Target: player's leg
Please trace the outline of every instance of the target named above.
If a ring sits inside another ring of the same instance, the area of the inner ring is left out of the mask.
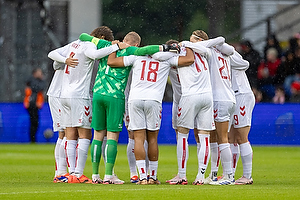
[[[179,127],[178,125],[178,132],[177,137],[178,135],[177,144],[177,158],[178,170],[178,174],[172,179],[171,179],[169,183],[173,185],[174,184],[179,184],[186,185],[188,182],[186,176],[186,167],[189,153],[188,150],[188,137],[189,129],[183,127]]]
[[[220,159],[220,153],[217,141],[218,141],[217,136],[217,134],[216,130],[214,130],[210,132],[210,143],[211,161],[211,170],[209,176],[204,180],[204,184],[208,184],[212,181],[217,181],[218,167],[219,169]]]
[[[75,127],[66,127],[65,131],[66,135],[66,144],[65,148],[66,154],[67,163],[69,171],[69,174],[68,183],[79,183],[79,180],[76,179],[78,179],[75,175],[76,157],[76,151],[78,135],[77,128]]]
[[[128,161],[130,172],[130,182],[134,183],[138,182],[138,175],[136,167],[136,161],[134,151],[134,144],[135,146],[133,132],[128,130],[128,128],[127,127],[128,133],[128,138],[127,151],[127,155]]]
[[[93,140],[91,146],[91,152],[92,170],[92,180],[94,184],[98,184],[102,183],[102,181],[99,174],[99,167],[102,151],[103,141],[104,137],[106,134],[106,130],[97,130],[99,131],[94,130],[94,135]]]
[[[194,182],[192,183],[195,185],[200,185],[204,184],[204,177],[207,167],[210,155],[210,143],[209,141],[210,135],[209,131],[199,130],[197,131],[198,135],[200,147],[198,153],[197,152],[198,162],[198,173],[196,178]]]
[[[148,184],[160,184],[160,183],[157,178],[158,160],[159,151],[158,148],[157,138],[159,130],[152,131],[148,130],[147,131],[148,150],[149,165],[149,169],[150,173]]]
[[[78,128],[78,132],[79,136],[77,148],[77,159],[75,171],[75,175],[80,181],[80,183],[92,183],[92,181],[86,177],[83,173],[88,155],[88,153],[90,142],[92,136],[91,129],[89,128]]]
[[[230,117],[233,113],[235,108],[235,103],[231,102],[224,102],[220,101],[222,102],[214,102],[214,110],[216,110],[217,111],[215,119],[216,130],[218,139],[218,143],[223,171],[223,177],[219,180],[216,182],[212,182],[209,184],[223,185],[234,184],[234,178],[232,172],[232,154],[230,149],[230,145],[228,141],[228,129],[229,125]]]
[[[134,147],[135,151],[136,164],[139,174],[139,182],[136,184],[147,184],[147,178],[146,163],[145,159],[146,155],[144,144],[146,137],[146,130],[145,129],[141,129],[141,130],[133,130],[135,143]]]
[[[228,140],[230,144],[230,148],[232,153],[232,172],[234,177],[235,175],[236,169],[238,161],[240,155],[240,151],[239,146],[237,142],[236,135],[236,131],[233,126],[231,126],[228,136]]]
[[[250,130],[250,126],[246,126],[248,127],[238,128],[237,129],[238,135],[237,139],[240,146],[240,151],[243,168],[243,175],[240,179],[236,180],[236,184],[242,185],[245,184],[251,184],[253,183],[252,174],[252,169],[253,151],[249,141],[248,140],[248,135]]]

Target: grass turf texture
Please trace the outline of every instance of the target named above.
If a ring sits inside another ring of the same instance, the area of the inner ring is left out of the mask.
[[[187,176],[189,183],[188,185],[170,185],[165,183],[166,179],[171,179],[177,173],[176,146],[159,145],[160,152],[159,159],[158,178],[162,183],[162,185],[138,185],[130,183],[129,178],[129,170],[126,153],[126,145],[119,145],[115,171],[119,178],[127,182],[123,185],[103,185],[81,184],[53,183],[54,169],[54,144],[0,144],[0,199],[111,199],[223,199],[237,199],[241,200],[246,199],[300,199],[300,188],[298,171],[300,168],[300,147],[270,147],[254,146],[253,174],[254,184],[242,186],[235,185],[231,186],[213,186],[207,185],[197,186],[191,185],[197,173],[197,169],[196,146],[189,145],[189,158],[187,166]],[[85,169],[84,174],[91,178],[92,168],[89,154]],[[236,174],[236,178],[240,178],[242,174],[242,164],[240,158]],[[104,173],[104,167],[103,160],[101,160],[100,175],[103,179]],[[219,175],[222,173],[220,168]],[[207,170],[210,171],[210,165]]]

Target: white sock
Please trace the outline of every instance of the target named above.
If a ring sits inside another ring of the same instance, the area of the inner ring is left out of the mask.
[[[158,165],[158,161],[149,161],[150,178],[154,178],[152,179],[157,180],[157,173]]]
[[[215,143],[210,143],[211,157],[211,174],[209,175],[216,174],[213,176],[217,176],[218,168],[219,168],[220,158],[220,154],[217,142],[213,142]]]
[[[128,141],[127,150],[127,155],[128,161],[130,172],[130,177],[137,175],[136,162],[134,151],[134,139],[130,139],[129,137]]]
[[[59,162],[57,167],[58,169],[58,175],[65,175],[67,172],[67,165],[66,152],[65,147],[66,149],[66,137],[64,137],[59,148]]]
[[[58,138],[56,143],[54,152],[55,158],[55,176],[59,175],[58,174],[58,168],[60,156],[60,152],[59,154],[61,143],[62,143],[62,139]]]
[[[145,164],[145,160],[137,160],[136,163],[139,173],[139,179],[142,180],[147,178],[146,168]]]
[[[146,140],[144,141],[145,155],[146,155],[145,158],[146,172],[148,176],[149,173],[149,165],[148,150],[148,141]]]
[[[65,146],[66,153],[66,157],[69,170],[69,172],[70,174],[75,172],[76,158],[76,152],[77,140],[66,140],[66,148]]]
[[[249,142],[241,144],[240,145],[240,150],[242,162],[243,168],[243,176],[245,176],[247,178],[251,178],[252,174],[252,168],[253,152],[252,148]]]
[[[84,169],[88,155],[89,146],[90,144],[90,140],[88,139],[80,139],[78,140],[77,151],[77,161],[76,165],[75,172],[79,177],[83,174]]]
[[[198,154],[198,170],[197,179],[204,179],[205,171],[206,171],[209,160],[210,154],[210,145],[209,141],[210,135],[206,134],[198,134],[199,139],[200,143],[200,148]]]
[[[223,175],[233,174],[232,173],[232,154],[230,148],[230,144],[228,143],[222,143],[224,144],[219,144],[220,155],[221,157],[221,161],[223,169]]]
[[[188,150],[188,134],[183,134],[178,132],[177,147],[177,152],[178,170],[178,174],[180,178],[185,178],[186,176],[186,166],[188,158],[189,153]]]
[[[233,158],[232,156],[232,170],[234,176],[235,174],[237,165],[240,154],[239,145],[236,143],[232,143],[231,142],[230,147],[232,154]]]

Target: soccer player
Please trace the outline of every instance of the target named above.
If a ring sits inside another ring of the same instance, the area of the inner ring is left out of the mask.
[[[205,181],[204,179],[204,184],[226,185],[230,184],[234,184],[234,179],[232,171],[232,154],[230,150],[230,146],[228,142],[228,130],[230,117],[234,111],[235,105],[235,100],[234,93],[231,87],[231,76],[230,61],[229,56],[233,54],[234,48],[226,43],[219,45],[211,44],[209,40],[205,40],[202,35],[208,35],[203,31],[199,31],[198,33],[194,33],[195,37],[205,41],[200,41],[200,43],[209,48],[212,56],[208,59],[208,63],[210,71],[213,95],[214,119],[216,127],[216,130],[210,133],[211,151],[212,156],[211,163],[213,169],[217,163],[217,159],[213,161],[217,156],[219,151],[214,151],[219,148],[223,168],[223,172],[224,176],[220,180],[216,181],[211,180],[217,180],[217,170],[216,172],[212,170],[210,175]]]
[[[53,122],[53,131],[56,132],[58,131],[58,138],[55,147],[55,168],[56,166],[55,176],[53,182],[57,183],[58,182],[68,182],[68,176],[67,169],[66,156],[64,150],[64,146],[66,139],[64,129],[61,125],[61,107],[60,96],[62,84],[62,80],[64,69],[65,64],[71,67],[75,67],[78,63],[76,58],[67,58],[65,63],[59,63],[54,61],[53,65],[55,72],[50,85],[47,93],[50,110]]]
[[[183,45],[194,50],[195,63],[188,67],[178,68],[178,72],[181,85],[182,93],[177,112],[178,116],[178,122],[177,129],[178,129],[177,140],[178,174],[172,179],[168,181],[171,184],[187,184],[188,182],[186,178],[186,165],[188,157],[188,134],[190,129],[194,129],[197,145],[198,167],[198,173],[194,182],[192,183],[195,185],[202,185],[204,181],[204,174],[206,170],[210,153],[209,138],[210,131],[214,130],[213,109],[213,101],[211,83],[209,70],[207,60],[210,57],[209,50],[198,42],[205,39],[207,40],[208,36],[197,30],[193,32],[190,38],[190,42],[182,42]],[[223,42],[222,38],[217,38],[210,41],[212,44],[216,45]]]
[[[138,174],[136,166],[136,161],[134,151],[134,138],[133,131],[128,129],[130,118],[129,119],[128,104],[128,100],[131,83],[132,77],[132,70],[131,70],[129,75],[127,84],[125,90],[124,95],[125,93],[125,108],[124,119],[123,119],[126,129],[127,127],[128,135],[127,154],[128,161],[130,172],[130,182],[133,183],[137,183],[139,180]],[[148,171],[149,166],[149,162],[147,154],[148,147],[148,143],[146,139],[144,145],[145,146],[146,156],[146,171]]]
[[[93,68],[94,60],[104,57],[120,48],[122,49],[129,46],[114,40],[114,45],[97,50],[96,46],[90,42],[83,42],[79,40],[76,40],[61,48],[51,51],[48,56],[52,59],[59,62],[65,62],[67,56],[78,58],[79,63],[76,68],[72,68],[69,66],[65,66],[62,82],[61,98],[62,108],[62,126],[67,128],[65,130],[67,139],[66,146],[67,161],[70,175],[69,174],[68,183],[92,183],[92,181],[86,177],[83,173],[87,157],[87,153],[92,135],[90,125],[92,116],[90,87]],[[102,37],[99,33],[99,27],[91,33],[96,37]]]
[[[129,66],[133,65],[132,71],[133,69],[132,81],[128,101],[130,122],[129,123],[129,129],[133,131],[134,135],[136,164],[139,172],[140,180],[137,184],[161,184],[157,179],[158,157],[158,149],[157,138],[161,122],[161,118],[162,100],[169,72],[171,66],[185,66],[191,64],[194,60],[193,55],[191,50],[187,48],[187,52],[186,56],[174,57],[164,62],[155,60],[150,56],[128,56],[116,58],[115,53],[113,53],[109,56],[108,63],[111,66]],[[150,173],[149,181],[147,181],[146,163],[145,159],[146,155],[144,147],[145,138],[148,142],[149,169]]]
[[[237,185],[244,185],[253,183],[252,174],[252,163],[253,151],[248,139],[248,135],[251,127],[252,112],[255,105],[255,98],[250,86],[248,79],[245,72],[249,66],[249,62],[243,59],[241,55],[235,50],[234,55],[230,56],[230,62],[232,67],[232,88],[235,93],[236,103],[236,108],[231,118],[231,126],[229,134],[229,141],[231,146],[231,150],[233,155],[233,173],[235,173],[235,169],[238,161],[239,153],[241,156],[243,168],[243,176],[234,182]]]
[[[107,134],[107,144],[105,150],[106,159],[105,172],[105,176],[103,182],[105,184],[123,184],[123,181],[117,180],[113,175],[113,169],[117,153],[117,143],[119,136],[119,132],[122,130],[124,109],[125,109],[124,92],[131,67],[123,68],[111,68],[107,63],[107,57],[100,59],[98,72],[93,90],[94,93],[93,98],[93,112],[94,116],[91,125],[94,130],[94,137],[92,145],[92,151],[95,142],[98,146],[102,146],[102,142],[105,134]],[[140,36],[135,32],[129,32],[124,38],[123,42],[132,46],[122,51],[117,51],[117,56],[122,56],[135,54],[136,55],[141,55],[152,54],[159,51],[167,51],[177,49],[174,47],[163,45],[153,45],[146,47],[138,48],[141,40]],[[111,43],[106,41],[91,37],[85,33],[80,36],[80,40],[91,41],[97,44],[97,48],[111,45]],[[99,152],[101,148],[97,148],[97,152],[93,153],[95,155],[102,155]],[[94,159],[98,161],[99,159]]]

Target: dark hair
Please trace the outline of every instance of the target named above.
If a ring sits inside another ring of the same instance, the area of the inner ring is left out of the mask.
[[[171,39],[169,40],[164,44],[170,45],[174,43],[178,44],[179,42],[177,40]]]
[[[95,37],[100,38],[103,36],[104,36],[104,39],[109,41],[113,41],[114,39],[113,33],[111,29],[109,27],[105,26],[101,26],[97,28],[92,31],[90,35]]]
[[[250,41],[248,40],[243,40],[239,43],[242,45],[246,46],[251,49],[252,49],[252,45]]]

